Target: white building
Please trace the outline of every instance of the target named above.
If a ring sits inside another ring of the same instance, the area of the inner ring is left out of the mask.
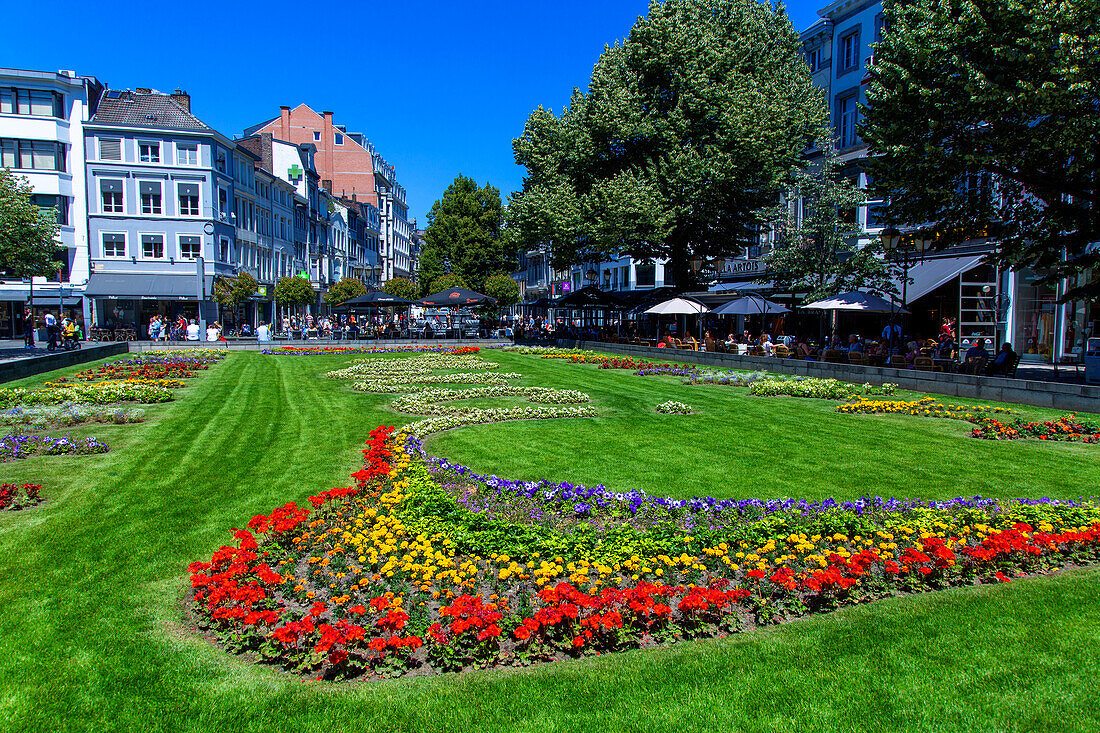
[[[60,297],[65,297],[65,312],[72,317],[81,314],[80,292],[89,279],[89,255],[86,206],[83,125],[95,111],[104,87],[95,77],[80,76],[71,71],[47,72],[0,68],[0,165],[30,180],[37,206],[57,208],[60,226],[59,241],[64,248],[60,281],[57,274],[34,279],[35,309],[39,316],[47,309],[57,311]],[[0,280],[0,337],[10,337],[19,332],[22,311],[29,296],[30,285],[19,280]]]

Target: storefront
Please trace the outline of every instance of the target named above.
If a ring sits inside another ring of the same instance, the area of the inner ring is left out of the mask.
[[[214,305],[210,299],[200,300],[198,290],[199,286],[197,276],[167,275],[105,274],[95,273],[90,280],[85,293],[91,302],[92,327],[112,331],[132,331],[135,337],[143,339],[148,337],[148,324],[156,314],[173,321],[181,318],[202,320],[204,314],[213,314]],[[212,293],[212,278],[207,277],[204,286],[204,294]]]

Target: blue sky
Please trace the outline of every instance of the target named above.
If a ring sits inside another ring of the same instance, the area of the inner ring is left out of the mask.
[[[498,187],[505,196],[521,186],[523,170],[514,164],[510,146],[531,111],[540,104],[560,111],[574,87],[584,87],[603,47],[624,37],[649,4],[643,0],[560,0],[553,2],[398,0],[388,3],[270,2],[162,4],[124,0],[108,4],[62,1],[49,4],[49,23],[35,3],[14,3],[3,12],[7,27],[24,31],[7,34],[0,52],[0,66],[41,70],[69,69],[99,78],[113,88],[152,87],[166,92],[180,86],[192,95],[192,110],[206,123],[233,138],[249,125],[278,115],[278,105],[306,103],[317,110],[334,110],[336,123],[366,134],[397,172],[408,193],[410,212],[424,227],[427,210],[459,172]],[[825,4],[801,1],[787,7],[797,30],[807,27]]]

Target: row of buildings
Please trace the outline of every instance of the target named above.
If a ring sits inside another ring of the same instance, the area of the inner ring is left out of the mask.
[[[68,71],[48,72],[0,69],[0,165],[31,181],[36,205],[57,210],[63,254],[61,272],[41,279],[0,281],[0,338],[19,333],[23,308],[30,299],[37,314],[59,310],[92,326],[141,329],[155,315],[219,318],[212,296],[215,279],[249,272],[260,284],[259,293],[242,310],[249,322],[275,318],[274,285],[282,276],[307,278],[320,300],[329,286],[347,276],[371,285],[415,274],[419,239],[395,171],[363,135],[334,123],[332,112],[317,113],[306,105],[280,108],[278,116],[255,125],[233,139],[211,128],[193,113],[189,94],[179,89],[167,94],[148,88],[113,90],[92,77]]]
[[[954,319],[960,341],[986,338],[998,343],[1009,342],[1024,359],[1048,361],[1082,353],[1087,337],[1099,333],[1100,303],[1085,301],[1059,303],[1060,295],[1072,282],[1054,288],[1040,282],[1040,273],[1024,270],[1002,270],[985,262],[996,241],[975,240],[946,251],[924,250],[917,241],[910,251],[894,253],[907,266],[899,288],[908,311],[907,330],[916,337],[935,336],[944,319]],[[881,39],[886,26],[881,0],[837,0],[819,11],[820,19],[800,35],[814,83],[822,90],[830,110],[836,148],[846,176],[865,189],[868,183],[863,163],[869,152],[859,136],[859,104],[866,104],[875,43]],[[551,270],[548,247],[522,252],[516,277],[527,303],[565,294],[590,284],[626,297],[675,285],[665,271],[664,262],[642,263],[627,258],[586,264],[562,271]],[[764,257],[771,248],[771,233],[764,231],[759,244],[717,265],[711,290],[719,293],[746,290],[781,298],[771,286]],[[857,211],[852,236],[865,242],[886,235],[880,216],[883,202],[869,199]],[[809,159],[821,156],[821,151],[808,150]],[[797,215],[798,201],[790,202]],[[899,238],[887,235],[893,245]]]

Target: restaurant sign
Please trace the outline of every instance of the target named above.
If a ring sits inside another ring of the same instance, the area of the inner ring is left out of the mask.
[[[766,262],[761,259],[726,259],[722,270],[723,274],[763,274],[766,270]]]

